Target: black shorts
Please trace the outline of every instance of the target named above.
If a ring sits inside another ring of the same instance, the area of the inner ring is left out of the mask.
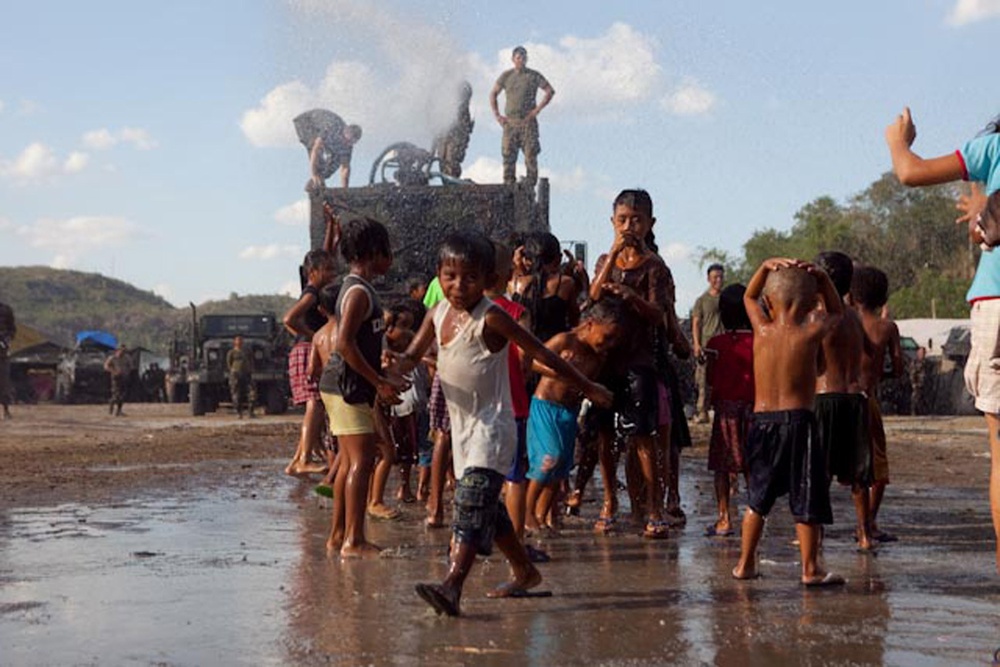
[[[494,539],[513,532],[513,526],[505,506],[500,500],[500,495],[505,479],[504,475],[488,468],[467,468],[456,486],[454,501],[454,510],[453,533],[459,543],[472,544],[480,555],[491,555]]]
[[[748,479],[749,507],[761,515],[766,517],[779,497],[788,494],[791,512],[796,522],[811,524],[832,524],[832,513],[829,497],[829,480],[826,468],[826,454],[816,434],[816,421],[812,411],[803,409],[783,411],[755,413],[746,446],[745,461]]]
[[[658,378],[654,367],[638,366],[628,369],[625,376],[613,387],[614,397],[615,425],[619,437],[644,436],[654,435],[658,432],[659,403]]]
[[[868,433],[868,420],[867,397],[857,393],[829,393],[816,395],[815,410],[819,439],[828,457],[828,472],[831,478],[836,477],[840,483],[868,486],[872,483],[872,458],[871,445]]]

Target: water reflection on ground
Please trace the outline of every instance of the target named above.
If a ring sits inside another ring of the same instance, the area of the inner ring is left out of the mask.
[[[569,519],[561,535],[541,541],[554,561],[541,567],[552,598],[492,601],[482,595],[506,575],[506,565],[496,556],[477,565],[467,584],[462,619],[438,618],[413,593],[413,583],[443,577],[448,533],[422,529],[418,508],[406,505],[404,521],[371,524],[371,538],[389,548],[378,561],[342,563],[325,557],[328,506],[303,484],[275,475],[270,467],[232,468],[240,482],[220,484],[218,470],[186,491],[165,496],[154,490],[122,504],[95,507],[67,504],[43,508],[13,508],[0,512],[0,664],[517,664],[521,665],[610,664],[989,664],[1000,641],[1000,590],[992,565],[990,521],[982,491],[891,489],[885,518],[904,538],[873,557],[853,552],[848,493],[835,492],[835,512],[843,520],[826,534],[826,563],[849,578],[846,589],[807,591],[797,586],[797,549],[789,543],[794,532],[782,506],[767,531],[762,550],[762,580],[736,583],[728,576],[738,554],[738,542],[702,537],[712,511],[711,484],[699,461],[686,461],[684,494],[690,525],[664,542],[648,542],[626,530],[614,537],[595,536],[589,528],[597,506],[584,505],[584,519]]]

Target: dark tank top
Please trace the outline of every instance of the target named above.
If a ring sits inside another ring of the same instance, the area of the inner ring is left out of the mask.
[[[343,301],[350,290],[356,286],[367,293],[369,301],[369,310],[358,329],[356,336],[356,343],[365,361],[373,368],[377,370],[381,369],[381,356],[384,331],[384,323],[382,309],[374,288],[366,280],[354,275],[348,275],[343,282],[336,305],[336,314],[338,321],[342,321]],[[320,391],[339,395],[349,404],[362,404],[373,405],[376,394],[375,387],[345,361],[341,355],[335,352],[331,355],[322,373],[319,384]]]
[[[318,304],[319,300],[319,290],[315,287],[311,285],[306,285],[303,289],[299,299],[308,294],[313,296],[314,302],[311,308],[304,314],[304,321],[306,325],[311,331],[316,332],[326,324],[326,318],[320,313]],[[310,339],[303,335],[296,336],[295,342],[308,342]]]

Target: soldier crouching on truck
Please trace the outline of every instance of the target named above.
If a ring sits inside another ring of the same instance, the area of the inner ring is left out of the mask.
[[[249,417],[254,418],[255,391],[252,380],[253,364],[252,352],[248,352],[243,349],[243,340],[241,336],[235,336],[233,346],[227,354],[226,360],[231,398],[239,418],[243,418],[244,404],[248,409]]]
[[[122,343],[109,358],[105,361],[104,368],[110,374],[111,394],[109,405],[109,413],[118,416],[123,416],[122,408],[127,388],[127,382],[132,370],[131,361],[126,354],[126,346]]]

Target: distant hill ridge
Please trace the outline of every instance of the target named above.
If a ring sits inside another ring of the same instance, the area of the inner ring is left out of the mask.
[[[7,303],[14,309],[17,320],[43,332],[54,342],[67,346],[72,345],[76,332],[89,329],[98,329],[111,332],[127,345],[144,347],[159,352],[165,352],[175,331],[187,329],[190,322],[190,308],[178,308],[150,291],[142,290],[126,282],[98,274],[33,266],[29,267],[0,267],[0,301]],[[281,295],[257,295],[239,296],[233,292],[229,299],[198,304],[198,314],[272,312],[279,316],[295,302],[293,298]]]

